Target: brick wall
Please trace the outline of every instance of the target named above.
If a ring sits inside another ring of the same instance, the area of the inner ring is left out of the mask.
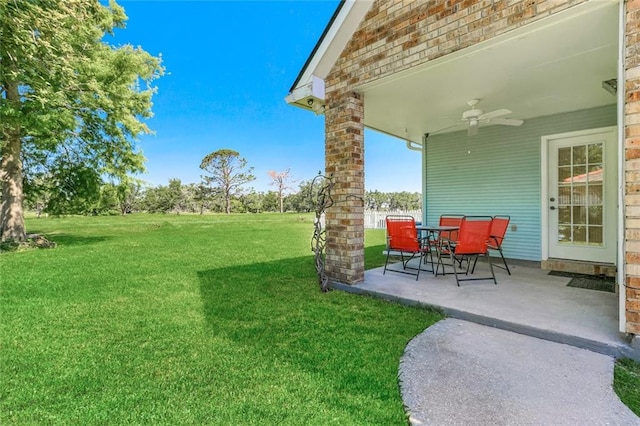
[[[481,0],[450,0],[428,1],[398,0],[378,0],[373,4],[364,21],[357,30],[327,79],[326,86],[328,94],[336,90],[348,90],[353,86],[369,82],[412,67],[475,44],[583,2],[585,0],[533,0],[517,1]]]
[[[364,128],[363,123],[364,99],[353,90],[358,86],[426,62],[493,37],[580,3],[585,0],[529,0],[521,1],[475,0],[440,0],[436,1],[398,0],[376,0],[325,81],[326,93],[325,134],[326,142],[326,173],[332,175],[336,183],[334,194],[335,206],[327,211],[327,273],[330,279],[345,283],[356,283],[364,278],[364,237],[363,214],[364,178]]]
[[[625,205],[626,227],[625,244],[626,280],[626,331],[640,336],[640,0],[626,1],[625,54],[625,152]]]

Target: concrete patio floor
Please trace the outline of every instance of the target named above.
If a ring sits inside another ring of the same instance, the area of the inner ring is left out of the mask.
[[[366,271],[364,281],[355,285],[334,283],[333,288],[355,293],[366,294],[410,305],[432,306],[442,310],[450,317],[461,319],[559,343],[563,343],[615,357],[625,357],[640,358],[638,348],[632,347],[618,330],[618,294],[595,290],[567,287],[570,278],[548,275],[548,271],[533,267],[510,263],[511,276],[501,269],[495,268],[497,285],[490,280],[462,282],[459,288],[452,274],[435,276],[430,272],[422,271],[417,282],[414,276],[389,271],[383,276],[383,267]],[[488,276],[488,268],[481,258],[474,276]],[[393,264],[392,268],[401,269],[401,264]]]

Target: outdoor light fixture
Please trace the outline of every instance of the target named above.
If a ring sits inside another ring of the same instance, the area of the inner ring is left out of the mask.
[[[603,88],[611,94],[615,96],[617,92],[617,79],[611,79],[602,82],[602,88]]]
[[[323,114],[325,111],[325,105],[323,105],[319,103],[312,105],[312,109],[315,114],[318,115]],[[313,101],[312,99],[311,101]]]

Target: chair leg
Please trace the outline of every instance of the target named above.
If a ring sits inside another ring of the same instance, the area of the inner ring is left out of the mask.
[[[469,275],[470,269],[471,269],[471,274],[473,274],[473,270],[475,269],[475,264],[477,261],[478,256],[476,254],[474,257],[474,261],[473,268],[472,270],[471,267],[471,262],[469,257],[466,258],[467,262],[467,265],[466,274]],[[460,267],[462,267],[461,262],[460,263]]]
[[[406,264],[404,259],[404,255],[402,251],[400,253],[401,261],[403,268],[404,271],[406,268]]]
[[[434,275],[437,276],[438,276],[438,272],[440,267],[441,262],[442,263],[441,255],[442,254],[438,253],[437,258],[436,267],[434,271]],[[443,275],[445,274],[444,269],[444,264],[443,267]]]
[[[450,251],[450,255],[456,281],[458,288],[460,285],[459,280],[457,274],[458,276],[458,273],[455,265],[456,261],[455,259],[452,251]],[[444,263],[443,265],[443,273],[444,271]]]
[[[504,267],[505,270],[507,271],[508,275],[511,275],[511,273],[505,258],[504,259],[503,253],[501,248],[496,249],[498,250],[502,260]],[[473,268],[472,266],[471,272],[473,275],[476,266],[477,260],[477,256],[476,259],[474,261]],[[500,268],[500,266],[497,265],[495,266]]]
[[[428,247],[428,251],[425,253],[429,253],[428,254],[430,258],[430,262],[433,270],[433,260],[432,249],[430,245]],[[426,265],[427,261],[427,257],[425,254],[424,258],[424,262]]]
[[[437,260],[436,268],[434,271],[435,276],[439,275],[438,274],[439,268],[441,264],[442,266],[442,275],[445,276],[446,274],[445,265],[443,259],[442,252],[442,248],[438,249],[436,249],[437,253],[437,257],[438,261]],[[448,250],[449,254],[452,255],[452,251]]]
[[[435,274],[433,252],[435,249],[437,253],[437,249],[432,245],[430,243],[428,246],[428,250],[427,252],[429,257],[429,261],[431,265],[431,272]],[[427,262],[427,256],[425,253],[424,260],[425,265]]]
[[[508,273],[508,275],[511,275],[511,273],[506,261],[506,260],[503,255],[503,252],[501,247],[499,247],[498,250],[502,259],[503,263],[505,268]]]
[[[385,275],[389,258],[390,256],[390,249],[387,249],[387,254],[384,267],[383,274],[384,275]]]
[[[490,267],[490,269],[494,283],[495,284],[497,285],[497,282],[493,268],[492,262],[491,261],[491,257],[488,252],[484,253],[487,258],[488,263]]]

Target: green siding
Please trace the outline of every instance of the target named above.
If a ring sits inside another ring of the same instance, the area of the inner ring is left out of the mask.
[[[427,223],[437,223],[440,214],[491,215],[511,215],[511,225],[517,227],[516,231],[509,230],[503,246],[506,258],[541,261],[541,136],[616,125],[616,105],[603,107],[528,120],[520,127],[496,126],[480,127],[478,135],[468,138],[465,131],[429,136],[426,146],[426,192],[424,198],[424,210]]]

